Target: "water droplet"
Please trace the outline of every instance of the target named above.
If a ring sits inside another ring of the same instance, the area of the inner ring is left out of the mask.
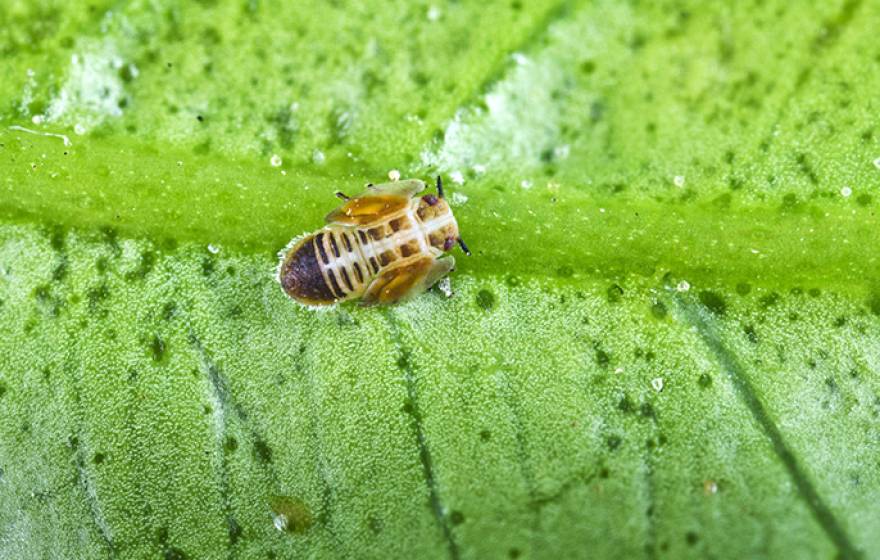
[[[524,189],[528,189],[532,188],[533,184],[532,181],[525,179],[521,181],[520,186]]]
[[[219,247],[212,244],[208,244],[207,248],[210,253],[215,254],[219,253],[220,249]]]
[[[529,62],[528,58],[523,54],[518,52],[514,52],[511,56],[515,63],[519,65],[524,65]]]
[[[442,14],[440,10],[437,6],[429,6],[429,8],[426,15],[428,20],[432,22],[436,21],[440,18]]]
[[[845,199],[852,195],[852,189],[848,186],[844,186],[840,191],[841,197],[842,195]]]
[[[880,156],[873,161],[874,166],[878,169],[880,169]]]
[[[313,517],[311,511],[305,503],[297,498],[285,496],[271,496],[268,501],[272,511],[273,525],[277,530],[292,533],[301,534],[308,530],[313,523]]]
[[[677,284],[676,289],[679,292],[685,292],[689,291],[690,287],[690,285],[686,280],[682,280]]]
[[[680,175],[678,175],[673,178],[673,182],[675,186],[680,188],[684,187],[685,183],[685,177]]]
[[[460,185],[464,183],[464,177],[461,171],[455,170],[457,171],[453,171],[450,175],[451,180],[455,183]]]
[[[399,181],[401,176],[401,175],[400,171],[396,169],[393,169],[388,172],[388,178],[393,182]]]
[[[664,386],[664,382],[663,378],[659,377],[652,379],[651,384],[655,391],[660,392],[663,390]]]
[[[32,117],[32,123],[36,125],[42,124],[44,120],[44,116],[41,114],[37,114]]]
[[[77,135],[83,135],[86,133],[86,129],[84,125],[77,123],[74,127],[74,133]]]
[[[320,165],[324,163],[325,159],[325,154],[321,150],[315,149],[312,155],[312,160],[314,164]]]
[[[277,154],[273,154],[270,159],[270,162],[271,166],[275,167],[279,167],[282,165],[283,161],[281,157]]]
[[[705,495],[713,495],[717,493],[718,487],[717,483],[713,480],[705,480],[703,486]]]

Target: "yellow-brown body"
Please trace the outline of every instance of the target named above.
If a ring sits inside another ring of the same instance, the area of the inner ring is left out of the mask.
[[[397,302],[424,291],[454,268],[454,257],[445,254],[460,240],[456,221],[446,201],[433,195],[413,196],[425,188],[425,184],[417,179],[372,186],[362,195],[349,199],[326,217],[328,225],[316,232],[294,240],[282,254],[279,269],[279,281],[286,294],[305,305],[320,306],[361,298],[365,304],[384,304]]]

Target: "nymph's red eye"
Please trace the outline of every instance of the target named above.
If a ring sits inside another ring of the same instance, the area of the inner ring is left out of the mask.
[[[438,199],[435,195],[431,194],[427,194],[422,197],[422,198],[428,205],[432,206],[438,203]]]
[[[450,236],[445,239],[443,247],[444,251],[448,251],[452,249],[452,248],[455,244],[455,238]]]

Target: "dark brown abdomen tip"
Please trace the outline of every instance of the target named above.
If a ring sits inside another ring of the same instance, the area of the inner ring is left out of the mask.
[[[309,236],[303,240],[285,255],[279,274],[279,280],[283,289],[287,295],[303,303],[311,305],[321,305],[334,303],[336,298],[324,279],[315,251],[314,236]]]

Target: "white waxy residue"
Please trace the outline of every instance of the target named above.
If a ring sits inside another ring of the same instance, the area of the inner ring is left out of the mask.
[[[270,165],[273,167],[279,167],[282,165],[283,161],[281,157],[277,154],[273,154],[270,159]]]
[[[64,146],[72,146],[72,143],[66,135],[46,132],[36,131],[23,127],[16,125],[14,125],[9,127],[10,130],[14,130],[42,136],[51,137],[57,137],[63,141]]]
[[[437,285],[438,289],[448,298],[453,296],[450,277],[446,276],[439,281]]]
[[[450,177],[453,182],[460,185],[464,183],[464,177],[461,171],[457,170],[450,173]]]
[[[676,187],[680,188],[684,187],[685,183],[685,177],[681,175],[677,175],[673,178],[673,182]]]
[[[662,391],[664,387],[664,382],[663,378],[659,377],[652,379],[651,384],[654,390],[658,392]]]
[[[468,201],[468,196],[463,193],[455,191],[457,192],[452,193],[450,201],[453,206],[460,206],[464,204]]]
[[[122,115],[122,103],[126,96],[120,70],[125,65],[112,41],[106,40],[102,42],[88,44],[81,53],[75,53],[71,57],[65,81],[55,97],[50,101],[44,116],[46,122],[69,120],[73,117],[78,118],[77,125],[82,127],[83,132],[99,124],[109,117],[118,117]],[[133,77],[137,72],[130,67],[130,73]]]
[[[320,165],[325,162],[325,154],[321,150],[315,149],[312,155],[312,160],[314,164]]]
[[[396,169],[393,169],[388,172],[388,178],[393,182],[399,181],[401,176],[401,175],[400,171]]]
[[[852,189],[848,186],[844,186],[840,191],[841,196],[845,198],[851,197],[852,193]]]
[[[690,285],[686,280],[682,280],[677,284],[676,289],[678,292],[682,292],[683,293],[689,291],[690,287]]]

